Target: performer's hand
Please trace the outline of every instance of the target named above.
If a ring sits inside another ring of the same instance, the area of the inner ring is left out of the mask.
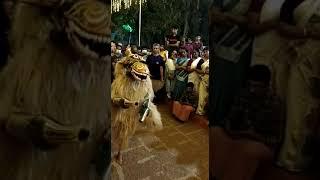
[[[112,101],[112,103],[123,108],[129,108],[131,106],[137,106],[139,103],[140,102],[130,101],[128,99],[124,98],[113,98]]]
[[[131,106],[135,106],[139,105],[139,102],[132,101],[126,100],[128,99],[123,98],[123,104],[124,108],[129,108]]]
[[[58,123],[56,120],[49,118],[45,116],[35,116],[31,114],[22,113],[20,112],[16,112],[11,115],[8,121],[5,126],[6,132],[16,138],[26,142],[30,142],[36,147],[42,150],[48,150],[53,149],[57,147],[62,144],[69,143],[73,143],[87,140],[89,135],[89,131],[84,129],[80,129],[76,127],[72,127]]]
[[[124,108],[129,108],[129,107],[132,103],[132,102],[126,99],[124,99],[123,104]]]
[[[32,141],[35,146],[41,148],[39,149],[44,149],[52,147],[56,147],[62,144],[79,142],[82,141],[86,141],[89,136],[90,132],[88,130],[84,129],[79,129],[75,127],[66,126],[55,122],[55,120],[52,120],[46,117],[38,117],[31,120],[27,127],[28,131]]]

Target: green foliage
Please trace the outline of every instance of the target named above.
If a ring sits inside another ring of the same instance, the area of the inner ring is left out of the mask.
[[[126,24],[125,24],[123,25],[122,26],[122,27],[125,31],[130,32],[134,31],[133,30],[130,25]]]
[[[144,4],[142,6],[142,16],[141,39],[141,46],[149,46],[156,42],[163,44],[165,35],[169,33],[172,26],[175,26],[179,28],[179,34],[181,37],[185,31],[187,37],[193,38],[197,35],[203,36],[204,41],[207,42],[208,30],[208,24],[207,11],[209,0],[149,0]],[[137,4],[128,9],[112,14],[112,20],[116,27],[112,30],[118,34],[115,38],[116,41],[122,40],[126,41],[126,40],[130,33],[123,31],[121,26],[128,23],[134,30],[132,35],[134,40],[138,41],[139,13],[139,5]]]
[[[125,25],[129,25],[132,29],[132,31],[137,31],[138,28],[136,26],[137,17],[139,13],[137,10],[138,9],[134,6],[133,8],[122,10],[118,12],[112,14],[112,21],[114,24],[116,26],[112,29],[113,33],[116,33],[116,35],[114,38],[115,41],[126,41],[129,33],[125,30],[124,30],[122,26]]]

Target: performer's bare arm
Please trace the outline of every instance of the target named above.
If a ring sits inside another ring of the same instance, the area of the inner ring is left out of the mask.
[[[132,105],[136,105],[139,103],[137,102],[130,101],[124,98],[120,98],[122,97],[118,98],[112,98],[112,103],[123,108],[130,108],[128,107]]]

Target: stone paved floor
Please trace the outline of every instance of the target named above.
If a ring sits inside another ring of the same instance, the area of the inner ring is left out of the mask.
[[[164,125],[164,129],[154,134],[149,133],[137,134],[130,140],[128,149],[124,150],[123,155],[123,164],[119,165],[116,161],[112,161],[112,180],[208,180],[208,151],[209,145],[208,130],[200,127],[198,123],[192,122],[187,122],[183,123],[174,119],[170,113],[168,105],[159,105],[159,110],[162,115],[162,120]]]

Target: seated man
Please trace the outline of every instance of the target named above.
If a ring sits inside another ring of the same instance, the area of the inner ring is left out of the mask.
[[[251,68],[250,75],[248,83],[248,87],[244,89],[236,99],[225,121],[224,125],[220,128],[214,128],[214,150],[213,159],[215,159],[215,170],[214,174],[218,180],[237,179],[250,180],[254,175],[259,165],[264,162],[272,162],[276,152],[281,144],[283,135],[285,122],[283,104],[271,93],[270,84],[271,73],[267,66],[261,65],[256,65]]]
[[[191,82],[190,81],[187,85],[187,89],[186,90],[179,101],[174,101],[173,104],[173,115],[177,118],[182,121],[186,121],[188,120],[191,113],[194,112],[197,105],[197,96],[195,95],[194,88],[194,84]]]

